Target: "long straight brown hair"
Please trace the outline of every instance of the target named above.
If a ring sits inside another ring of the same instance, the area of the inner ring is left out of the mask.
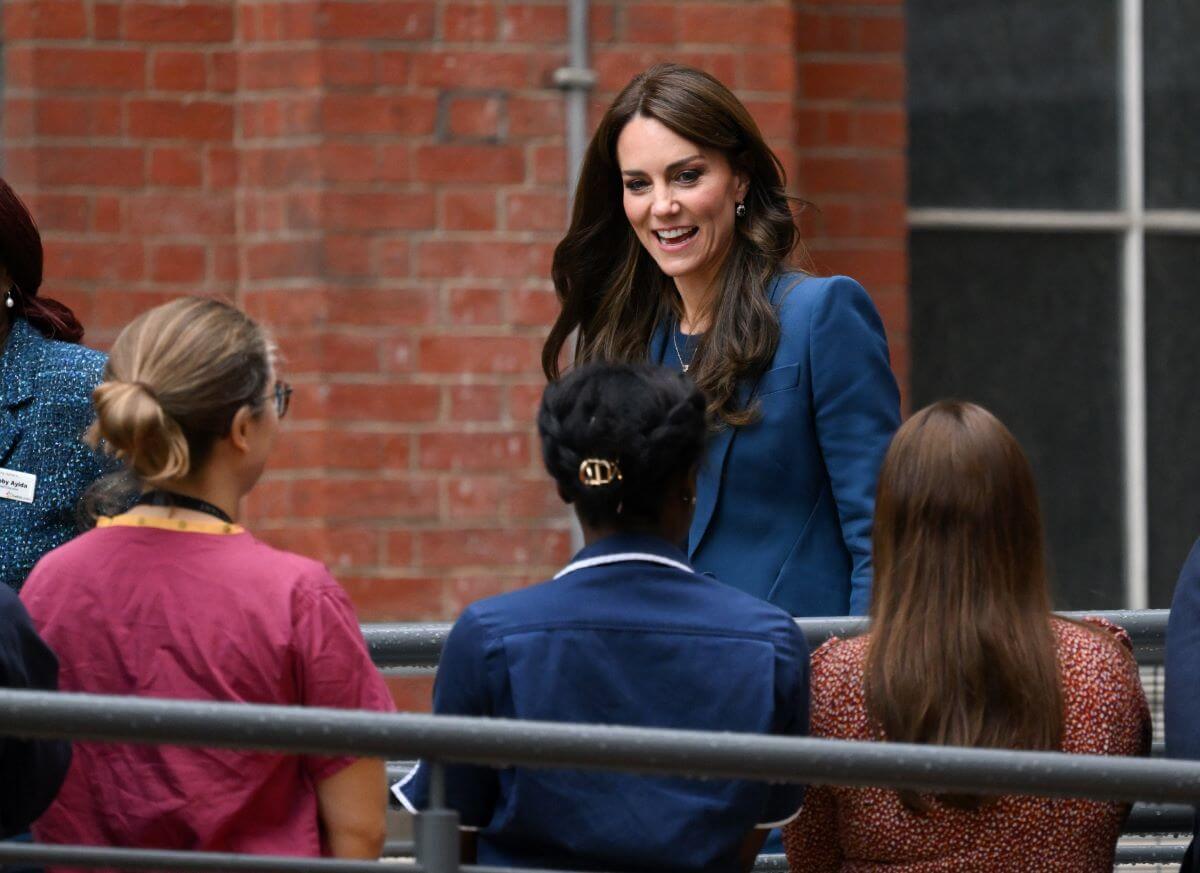
[[[874,520],[872,622],[866,658],[865,700],[868,713],[891,741],[976,747],[1048,750],[1059,748],[1063,729],[1063,705],[1045,566],[1042,524],[1033,473],[1017,440],[994,415],[974,404],[943,400],[917,412],[897,432],[881,467]],[[975,808],[982,802],[976,797],[945,795],[937,799],[956,807]],[[924,811],[929,803],[914,792],[900,792],[907,806]]]
[[[681,315],[683,309],[672,280],[664,275],[637,238],[624,213],[622,180],[615,147],[621,132],[634,116],[652,117],[686,140],[723,153],[734,169],[747,175],[746,216],[737,220],[732,248],[723,266],[710,326],[697,348],[689,374],[707,396],[710,419],[734,426],[752,422],[754,411],[737,408],[736,394],[739,381],[763,371],[774,355],[781,327],[767,295],[768,282],[792,252],[802,255],[792,204],[796,201],[785,193],[785,171],[743,104],[719,81],[700,70],[675,64],[658,64],[635,77],[619,94],[601,120],[583,159],[570,228],[555,250],[551,273],[562,308],[543,347],[542,367],[549,380],[559,377],[562,348],[574,329],[581,331],[574,361],[643,362],[656,324]]]

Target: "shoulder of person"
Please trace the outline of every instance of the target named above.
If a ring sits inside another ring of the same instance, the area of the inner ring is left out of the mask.
[[[84,397],[90,405],[91,392],[102,380],[107,356],[102,352],[76,344],[43,338],[42,342],[38,345],[37,366],[33,379],[36,394],[41,395]]]
[[[782,271],[771,281],[770,294],[785,327],[794,324],[806,324],[815,310],[864,298],[869,299],[869,295],[860,283],[852,278],[842,275],[821,277],[797,271]]]
[[[738,630],[769,634],[779,642],[785,642],[790,645],[799,640],[803,645],[803,653],[807,658],[808,648],[802,632],[791,615],[781,608],[724,582],[712,573],[695,573],[707,584],[715,586],[710,593],[716,597],[716,603],[723,615],[729,618],[727,626]]]
[[[275,585],[281,584],[292,587],[294,596],[301,598],[331,595],[338,599],[347,597],[344,590],[323,562],[298,553],[274,547],[250,533],[247,559],[252,562],[255,572],[264,580],[272,580]],[[241,542],[244,549],[246,533],[228,538],[231,544]]]
[[[0,621],[6,627],[27,621],[25,608],[16,592],[6,584],[0,583]]]
[[[1059,618],[1051,619],[1064,665],[1089,663],[1094,664],[1108,664],[1122,668],[1126,667],[1134,660],[1132,641],[1126,630],[1102,617],[1090,616],[1077,623]]]
[[[30,589],[30,584],[36,577],[47,573],[74,572],[77,568],[83,572],[89,572],[94,563],[98,549],[109,549],[102,544],[105,537],[119,536],[120,528],[106,528],[90,528],[42,555],[34,566],[27,581],[21,591],[23,597]]]
[[[519,625],[531,621],[541,622],[558,612],[549,601],[553,594],[557,580],[549,579],[508,592],[499,593],[478,599],[467,605],[460,614],[458,622],[474,627],[481,633],[486,635],[492,632],[502,632],[508,625]]]
[[[1188,587],[1194,588],[1200,586],[1200,539],[1196,539],[1181,569],[1178,579],[1177,589]]]
[[[815,650],[812,657],[814,667],[819,665],[824,669],[835,669],[840,666],[860,662],[865,658],[866,648],[870,636],[863,635],[846,638],[835,636],[830,637]]]
[[[845,639],[835,636],[828,639],[813,652],[811,660],[814,684],[819,680],[829,682],[842,680],[855,681],[865,662],[868,636],[864,635]]]

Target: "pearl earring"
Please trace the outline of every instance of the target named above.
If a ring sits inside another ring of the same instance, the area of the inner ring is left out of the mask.
[[[744,218],[747,213],[747,209],[744,203],[738,202],[735,209],[735,214],[737,218]]]
[[[7,291],[5,304],[6,308],[11,309],[15,307],[15,302],[12,294],[12,290],[11,288]]]

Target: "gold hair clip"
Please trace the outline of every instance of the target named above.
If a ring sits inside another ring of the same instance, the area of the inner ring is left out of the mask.
[[[604,459],[590,458],[582,461],[579,470],[580,481],[585,485],[591,487],[608,485],[615,480],[620,481],[622,477],[619,467],[616,462]]]

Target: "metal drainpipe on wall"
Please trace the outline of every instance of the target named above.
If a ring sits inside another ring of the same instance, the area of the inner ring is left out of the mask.
[[[589,0],[568,0],[568,63],[554,72],[553,83],[564,92],[565,105],[568,212],[568,221],[572,207],[575,190],[587,144],[588,124],[588,98],[596,83],[596,74],[589,66]],[[572,516],[571,531],[572,552],[576,551],[583,546],[582,532],[577,521]],[[573,354],[576,339],[574,334],[568,344]]]

